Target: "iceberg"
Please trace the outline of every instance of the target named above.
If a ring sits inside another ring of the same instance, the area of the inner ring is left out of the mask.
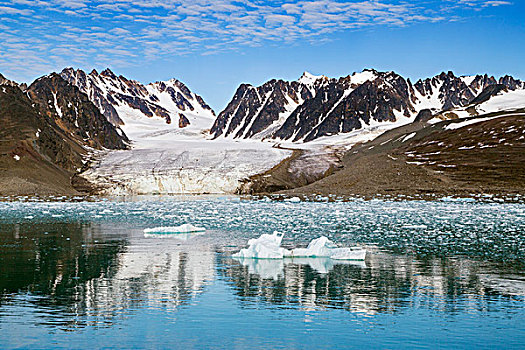
[[[296,248],[291,251],[291,257],[330,257],[334,249],[338,249],[336,245],[326,237],[323,236],[316,239],[312,240],[306,248]]]
[[[268,259],[283,259],[285,256],[290,254],[290,252],[284,248],[280,247],[281,242],[284,235],[276,231],[272,234],[262,234],[259,238],[255,239],[250,239],[248,242],[248,248],[241,249],[238,253],[231,255],[235,258],[245,258]]]
[[[206,231],[206,229],[202,227],[198,227],[191,224],[183,224],[183,225],[171,227],[162,227],[148,228],[143,231],[146,234],[174,234],[185,233],[202,232]]]
[[[248,242],[248,248],[241,249],[238,253],[231,255],[235,258],[260,259],[273,259],[296,258],[327,258],[335,260],[352,260],[363,261],[366,257],[366,249],[358,247],[346,247],[340,248],[326,237],[322,236],[316,239],[312,240],[306,248],[298,248],[290,250],[280,247],[281,242],[284,235],[274,231],[273,235],[265,234],[256,239],[250,239]]]

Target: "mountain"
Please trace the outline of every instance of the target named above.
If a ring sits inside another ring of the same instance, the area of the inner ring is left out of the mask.
[[[26,92],[28,96],[39,108],[41,113],[54,123],[61,131],[65,133],[75,142],[81,145],[97,149],[105,148],[112,149],[125,149],[128,139],[121,129],[112,125],[100,112],[96,106],[90,101],[88,97],[75,86],[70,84],[59,75],[55,73],[49,75],[38,79],[30,85]]]
[[[507,75],[499,79],[486,75],[456,77],[452,72],[442,73],[432,78],[412,82],[393,72],[379,72],[373,69],[336,79],[331,79],[324,76],[316,76],[306,73],[297,81],[272,80],[258,87],[243,83],[237,90],[232,100],[217,118],[211,130],[213,137],[271,139],[308,142],[322,137],[351,132],[387,122],[394,126],[411,122],[423,110],[429,109],[432,114],[465,107],[473,103],[480,103],[483,97],[476,99],[479,95],[488,96],[484,101],[501,92],[525,89],[525,83]],[[497,92],[492,88],[496,85],[501,86]]]
[[[17,83],[7,79],[1,73],[0,76],[0,85],[7,86],[13,86],[18,87],[18,85]]]
[[[111,70],[107,69],[99,73],[95,70],[88,74],[81,70],[75,70],[71,68],[66,68],[59,75],[70,83],[78,87],[99,109],[113,125],[119,126],[133,139],[147,132],[152,132],[164,129],[174,129],[187,128],[198,130],[210,127],[215,117],[213,110],[208,106],[200,96],[192,92],[181,82],[175,79],[164,82],[157,82],[146,85],[134,80],[130,80],[122,76],[115,75]]]
[[[491,113],[474,117],[447,120],[431,124],[414,122],[388,131],[370,142],[355,145],[342,159],[342,170],[309,185],[288,191],[289,195],[310,195],[314,194],[373,197],[403,196],[404,198],[425,199],[433,199],[449,196],[471,197],[489,199],[494,196],[507,200],[522,200],[525,193],[525,109]]]
[[[221,112],[212,127],[211,132],[215,137],[223,135],[226,137],[231,136],[235,138],[260,138],[272,134],[289,116],[295,109],[306,101],[313,98],[321,86],[329,82],[327,77],[315,77],[306,73],[299,81],[289,82],[281,80],[272,80],[259,87],[243,84],[238,88],[233,98],[224,111]]]
[[[127,149],[127,136],[110,123],[78,88],[69,84],[56,73],[37,79],[25,92],[15,82],[0,85],[0,120],[2,124],[0,135],[0,194],[20,194],[38,193],[43,194],[75,192],[71,184],[71,177],[84,166],[86,154],[97,149]]]

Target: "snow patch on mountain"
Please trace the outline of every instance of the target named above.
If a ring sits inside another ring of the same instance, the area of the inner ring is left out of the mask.
[[[144,85],[140,82],[116,75],[108,68],[100,73],[94,70],[88,74],[80,70],[65,68],[60,75],[66,80],[75,85],[87,95],[113,125],[120,125],[131,140],[143,139],[150,133],[155,131],[159,132],[187,128],[187,132],[199,133],[211,127],[215,118],[214,112],[204,101],[200,96],[192,92],[181,82],[175,79],[164,82],[157,82]]]
[[[327,78],[323,75],[317,76],[305,71],[301,77],[297,80],[299,84],[310,85],[314,83],[320,79]]]
[[[515,109],[520,109],[525,108],[525,90],[514,90],[516,91],[502,92],[483,103],[478,106],[477,109],[480,113],[490,113],[503,111]]]
[[[375,70],[365,70],[361,72],[360,73],[356,72],[351,76],[350,80],[352,84],[360,85],[368,81],[370,81],[375,80],[378,76]]]

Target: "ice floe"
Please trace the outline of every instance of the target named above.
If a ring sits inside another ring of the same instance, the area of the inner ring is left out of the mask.
[[[248,248],[241,249],[238,253],[232,255],[234,258],[265,259],[302,258],[328,258],[336,260],[364,260],[366,256],[366,250],[358,247],[346,247],[340,248],[336,246],[334,242],[330,241],[327,237],[322,236],[316,239],[312,240],[306,248],[297,248],[292,250],[288,250],[280,246],[283,237],[283,233],[275,232],[272,234],[264,234],[256,239],[252,239],[248,241]]]
[[[290,252],[284,248],[280,247],[281,242],[283,237],[283,234],[276,231],[272,234],[262,234],[259,238],[253,239],[248,240],[248,248],[245,248],[233,255],[233,257],[240,258],[247,258],[270,259],[281,259],[290,254]]]
[[[183,224],[179,226],[163,227],[148,228],[144,229],[144,233],[147,234],[172,234],[187,233],[202,232],[206,231],[206,229],[202,227],[198,227],[191,224]]]

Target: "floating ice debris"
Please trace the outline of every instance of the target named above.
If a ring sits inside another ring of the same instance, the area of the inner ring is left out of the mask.
[[[306,248],[296,248],[291,251],[291,256],[298,257],[330,257],[332,250],[338,247],[326,237],[322,236],[322,237],[312,240]]]
[[[233,255],[233,257],[240,258],[247,258],[270,259],[282,259],[286,255],[290,253],[289,251],[285,249],[280,247],[281,242],[283,237],[283,234],[276,231],[272,234],[262,234],[259,238],[255,239],[250,239],[248,242],[249,247],[244,249]]]
[[[347,247],[343,248],[337,248],[333,250],[332,249],[332,254],[330,256],[331,259],[336,260],[348,260],[363,261],[365,260],[367,251],[364,249],[357,247]]]
[[[294,203],[300,203],[301,201],[302,200],[298,197],[290,197],[292,198],[287,198],[283,201]]]
[[[283,236],[284,235],[274,231],[273,235],[265,234],[256,239],[252,239],[248,241],[248,248],[245,248],[232,256],[235,258],[267,259],[300,258],[328,258],[336,260],[364,260],[366,256],[366,250],[358,247],[352,247],[338,248],[334,243],[324,236],[311,241],[307,248],[297,248],[290,251],[280,246]]]
[[[305,257],[326,258],[330,258],[336,260],[364,260],[366,256],[366,250],[358,247],[351,247],[339,248],[331,241],[326,237],[322,236],[322,237],[312,240],[309,244],[307,248],[296,248],[291,251],[291,257]]]
[[[147,234],[157,234],[184,233],[201,232],[206,231],[206,229],[201,227],[194,226],[191,224],[183,224],[183,225],[172,227],[160,227],[150,228],[144,229],[144,233]]]

